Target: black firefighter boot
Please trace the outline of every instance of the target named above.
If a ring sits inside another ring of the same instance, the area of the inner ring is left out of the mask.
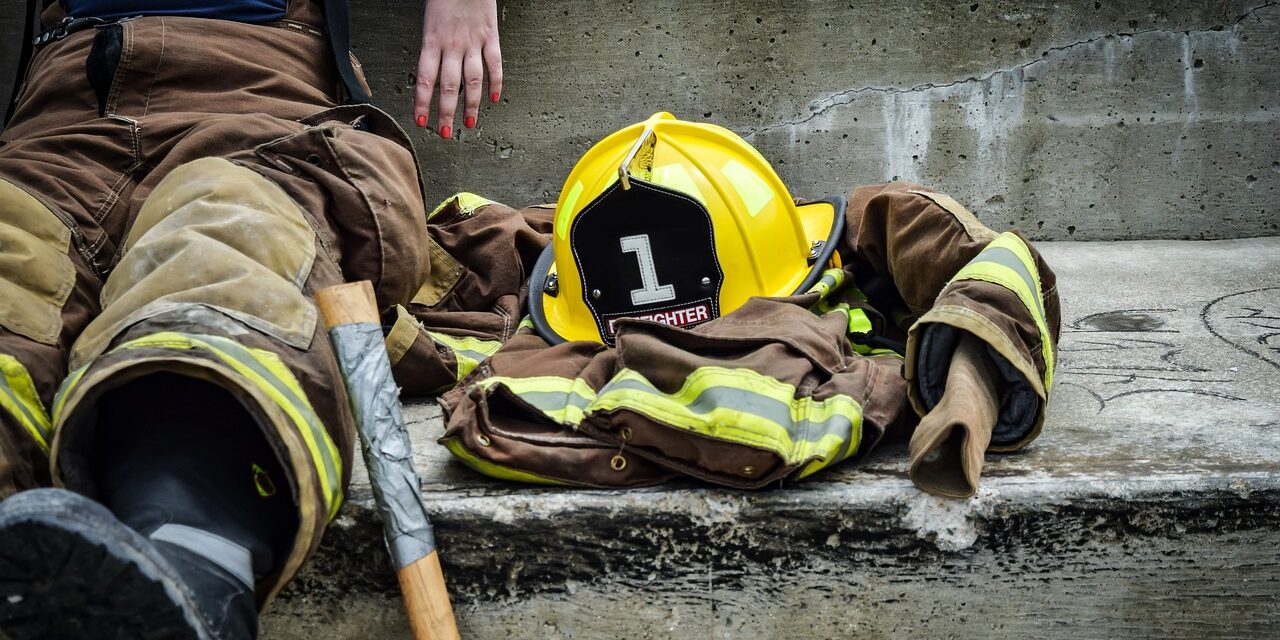
[[[298,529],[296,509],[286,485],[278,494],[274,483],[286,477],[273,451],[250,416],[230,394],[208,383],[168,374],[155,374],[131,382],[102,397],[95,446],[94,474],[101,503],[59,488],[27,491],[0,503],[0,629],[14,640],[42,638],[91,638],[238,640],[257,636],[255,582],[279,569]]]

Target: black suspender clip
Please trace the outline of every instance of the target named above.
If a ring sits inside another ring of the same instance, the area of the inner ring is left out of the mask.
[[[68,16],[51,28],[34,37],[31,42],[31,46],[38,47],[60,40],[74,33],[108,23],[108,21],[99,18],[89,17],[73,18]]]

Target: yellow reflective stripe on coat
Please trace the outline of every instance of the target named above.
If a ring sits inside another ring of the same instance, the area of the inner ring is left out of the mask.
[[[448,204],[456,200],[459,212],[464,215],[468,215],[480,208],[487,205],[495,204],[495,202],[481,196],[467,192],[459,192],[447,198],[428,214],[426,218],[429,221],[447,207]]]
[[[849,396],[838,395],[822,400],[795,397],[796,387],[751,370],[704,366],[691,372],[681,389],[672,395],[659,390],[637,371],[622,368],[597,394],[583,379],[546,376],[523,378],[498,376],[477,381],[476,385],[487,392],[502,387],[556,423],[576,429],[588,416],[620,410],[628,410],[656,422],[721,441],[738,443],[773,452],[790,465],[814,459],[801,472],[801,477],[844,459],[856,451],[861,435],[861,406]],[[500,478],[501,470],[480,470]]]
[[[66,398],[69,394],[70,390],[74,389],[87,371],[92,363],[84,365],[72,372],[63,382],[55,394],[53,410],[52,416],[56,417],[62,414]]]
[[[523,378],[496,376],[480,380],[477,384],[481,389],[488,390],[496,386],[503,387],[556,423],[575,428],[580,424],[585,417],[587,409],[596,400],[597,395],[585,381],[575,378],[566,378],[554,376],[543,376]]]
[[[335,516],[342,500],[341,487],[341,459],[335,446],[293,374],[277,355],[269,351],[246,347],[226,338],[208,335],[192,335],[173,332],[162,332],[129,341],[118,346],[112,352],[143,348],[201,350],[211,353],[267,395],[291,420],[297,428],[317,468],[322,491],[330,519]],[[59,393],[55,411],[60,414],[65,396],[79,381],[87,366],[65,382]]]
[[[1045,312],[1038,271],[1029,249],[1017,235],[1006,232],[988,244],[979,254],[957,273],[952,282],[963,280],[979,280],[999,285],[1015,293],[1033,318],[1041,337],[1041,347],[1045,370],[1043,380],[1046,396],[1051,388],[1054,371],[1054,361],[1053,346]]]
[[[861,308],[851,307],[846,303],[840,303],[836,305],[822,304],[818,312],[824,315],[828,313],[843,313],[847,319],[847,330],[849,334],[867,335],[872,333],[873,325],[865,310]],[[850,339],[851,348],[860,355],[892,355],[900,358],[904,356],[890,349],[875,347],[860,343]]]
[[[0,354],[0,406],[16,419],[31,436],[43,452],[48,453],[52,429],[52,424],[49,416],[38,395],[33,381],[25,367],[12,356]]]
[[[707,366],[695,369],[675,393],[668,394],[658,389],[636,370],[622,369],[600,390],[597,400],[589,406],[589,414],[624,409],[658,422],[718,440],[747,445],[774,452],[790,465],[818,457],[824,464],[807,466],[803,473],[809,473],[847,457],[858,447],[862,418],[860,405],[847,395],[838,395],[822,400],[806,397],[796,398],[796,387],[750,369]]]
[[[434,342],[448,349],[454,353],[456,362],[456,380],[461,380],[483,361],[498,351],[502,345],[501,341],[487,340],[469,336],[455,336],[427,330],[426,332]]]
[[[454,439],[444,441],[444,446],[455,456],[465,464],[477,471],[488,476],[503,480],[537,484],[556,485],[564,485],[568,483],[531,473],[506,467],[481,459],[470,452],[461,441]]]
[[[847,312],[848,314],[848,330],[850,333],[869,334],[873,332],[873,325],[871,320],[864,309],[860,308],[849,308]]]

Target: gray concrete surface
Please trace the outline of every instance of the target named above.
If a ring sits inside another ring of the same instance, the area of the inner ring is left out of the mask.
[[[661,638],[809,637],[1268,638],[1280,620],[1280,298],[1280,238],[1207,242],[1046,243],[1040,246],[1059,276],[1065,326],[1049,420],[1042,437],[1022,453],[989,458],[978,497],[950,502],[920,494],[905,478],[905,447],[887,446],[862,464],[846,464],[803,481],[755,493],[686,484],[627,492],[542,489],[492,482],[455,463],[433,440],[441,431],[438,408],[422,401],[409,405],[417,457],[462,631],[466,638]],[[264,639],[409,638],[362,470],[358,470],[349,502],[327,536],[320,554],[263,621]]]
[[[1033,2],[920,0],[898,3],[872,1],[563,0],[559,2],[501,2],[501,29],[507,81],[502,105],[483,107],[479,128],[453,143],[416,131],[431,201],[459,190],[472,190],[515,205],[554,198],[574,160],[595,140],[658,109],[723,124],[747,136],[771,160],[797,196],[816,197],[896,176],[919,180],[951,193],[998,226],[1016,226],[1036,239],[1230,238],[1276,234],[1280,227],[1280,5],[1267,0],[1182,0]],[[408,127],[422,1],[353,2],[354,48],[369,70],[376,101]],[[12,52],[19,2],[8,0],[0,28],[4,44]],[[0,54],[0,67],[12,66],[13,54]],[[8,92],[7,71],[0,73],[0,92]]]
[[[1280,247],[1280,238],[1208,242],[1056,243],[1041,245],[1059,274],[1066,314],[1057,383],[1046,433],[1025,452],[990,459],[979,496],[953,503],[921,495],[905,478],[905,447],[888,445],[860,464],[844,465],[807,481],[753,493],[682,484],[631,492],[535,489],[491,482],[454,463],[434,441],[442,427],[430,402],[410,404],[418,456],[462,630],[467,638],[992,637],[1267,637],[1280,620]],[[878,2],[850,1],[564,0],[500,3],[508,82],[502,105],[485,105],[478,128],[449,143],[414,129],[432,201],[465,189],[517,204],[553,199],[574,159],[602,135],[659,109],[725,124],[756,144],[798,195],[815,196],[898,175],[952,192],[995,227],[1017,226],[1036,239],[1226,238],[1280,234],[1280,3],[1269,1]],[[314,561],[262,622],[265,639],[409,638],[363,472],[358,469],[348,503]],[[377,101],[407,127],[421,1],[354,2],[355,49],[369,70]],[[0,101],[9,91],[21,2],[7,0],[0,15]]]

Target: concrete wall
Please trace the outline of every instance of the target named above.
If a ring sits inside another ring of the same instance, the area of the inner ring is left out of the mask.
[[[908,3],[873,1],[563,0],[556,2],[503,2],[500,7],[507,82],[502,105],[483,107],[477,131],[464,131],[460,142],[445,142],[422,130],[416,133],[433,202],[457,190],[477,191],[512,204],[553,200],[576,157],[604,134],[660,110],[721,123],[743,134],[773,162],[796,196],[814,197],[893,177],[918,180],[952,193],[995,227],[1013,226],[1044,239],[1211,238],[1270,235],[1280,232],[1280,5],[1262,0],[1200,2],[1184,0],[1046,2],[921,0]],[[356,50],[369,70],[377,102],[408,126],[422,2],[353,3]]]

